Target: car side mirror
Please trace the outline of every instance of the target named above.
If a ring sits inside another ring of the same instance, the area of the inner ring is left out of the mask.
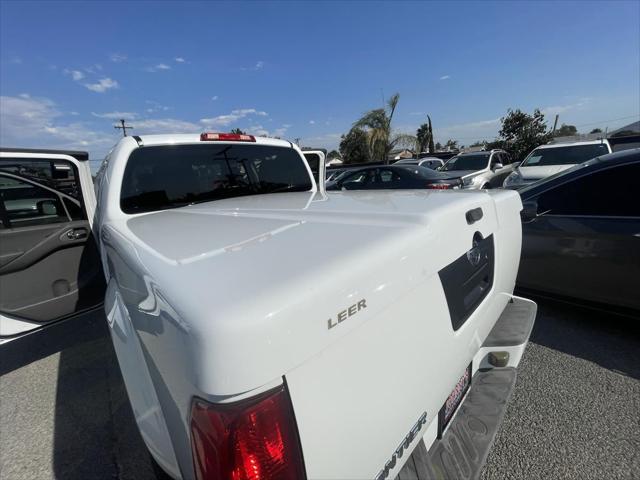
[[[531,200],[523,202],[523,208],[521,212],[521,220],[526,223],[530,222],[534,220],[538,217],[538,204],[536,200]]]
[[[53,200],[42,200],[37,202],[36,206],[39,214],[42,215],[58,215],[57,203]]]
[[[493,165],[492,170],[494,170],[495,171],[503,168],[503,164],[498,162]]]

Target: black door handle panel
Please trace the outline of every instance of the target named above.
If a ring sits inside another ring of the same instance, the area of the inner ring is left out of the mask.
[[[86,239],[88,236],[88,230],[85,228],[73,228],[66,231],[60,238],[63,241],[74,241]]]

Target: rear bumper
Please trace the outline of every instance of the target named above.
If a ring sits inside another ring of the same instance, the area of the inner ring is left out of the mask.
[[[418,444],[395,480],[448,478],[455,479],[472,479],[479,478],[481,471],[505,414],[507,404],[516,382],[516,368],[519,363],[529,338],[535,319],[537,308],[536,303],[523,298],[514,296],[505,309],[474,359],[474,374],[471,386],[459,408],[440,440],[435,439],[433,425],[429,426],[423,438]],[[510,355],[505,367],[493,367],[490,362],[491,353],[506,352]]]

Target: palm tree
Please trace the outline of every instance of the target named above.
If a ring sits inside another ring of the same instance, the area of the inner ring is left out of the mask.
[[[405,134],[393,134],[391,128],[392,119],[399,100],[399,94],[397,93],[390,97],[385,108],[374,109],[367,112],[358,120],[353,125],[354,128],[361,128],[367,130],[369,145],[370,155],[373,161],[382,161],[387,163],[389,154],[394,147],[399,145],[410,146],[415,145],[416,140],[414,136]]]
[[[425,151],[427,151],[432,154],[435,150],[433,138],[433,133],[431,120],[429,115],[427,115],[428,122],[426,122],[419,127],[416,133],[416,144],[418,153]]]

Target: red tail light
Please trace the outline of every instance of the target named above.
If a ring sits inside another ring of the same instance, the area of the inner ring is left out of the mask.
[[[454,185],[443,183],[428,183],[426,187],[426,188],[431,189],[452,189]]]
[[[257,141],[253,135],[240,134],[228,133],[202,133],[200,137],[200,141],[229,141],[252,142]]]
[[[256,397],[231,404],[212,404],[196,398],[192,404],[191,427],[191,441],[195,472],[197,480],[297,480],[306,478],[298,434],[289,397],[286,388],[282,386]]]

